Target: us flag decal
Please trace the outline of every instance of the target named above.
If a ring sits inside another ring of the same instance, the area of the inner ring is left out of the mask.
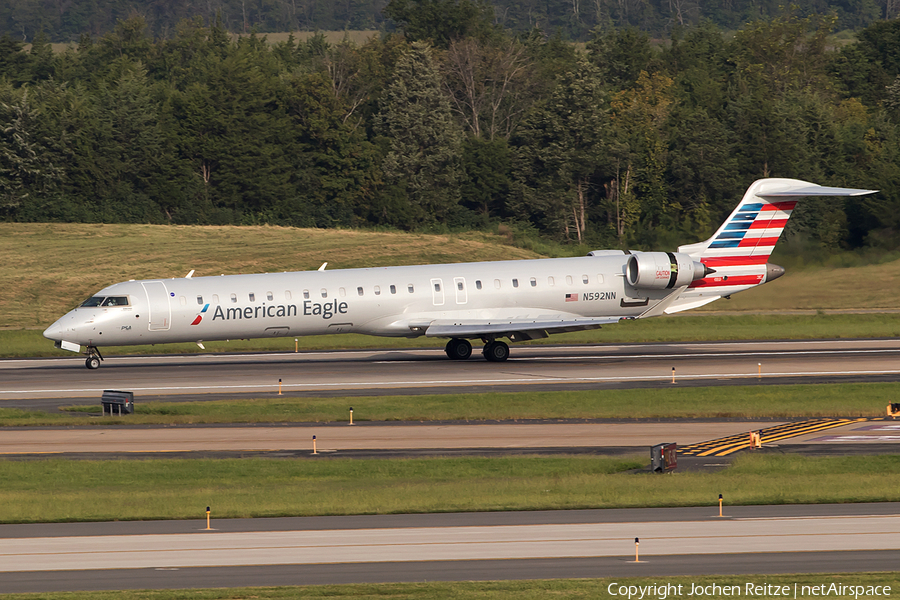
[[[576,293],[574,294],[566,294],[565,301],[567,302],[578,301],[578,294]]]

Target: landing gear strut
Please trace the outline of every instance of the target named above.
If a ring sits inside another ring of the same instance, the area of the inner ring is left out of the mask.
[[[493,362],[503,362],[507,360],[509,356],[509,347],[505,342],[494,340],[485,345],[482,352],[486,360]]]
[[[471,356],[472,350],[471,343],[464,339],[454,338],[447,342],[445,349],[445,352],[450,359],[457,360],[466,360]]]
[[[92,346],[87,346],[87,352],[88,356],[85,362],[85,365],[88,369],[93,370],[98,369],[100,365],[103,358],[99,351],[96,347]]]

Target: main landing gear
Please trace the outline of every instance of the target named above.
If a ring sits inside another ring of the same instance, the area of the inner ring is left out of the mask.
[[[88,346],[87,351],[88,357],[86,358],[85,365],[88,369],[93,370],[98,369],[103,359],[97,348],[92,346]]]
[[[456,338],[452,338],[447,344],[444,351],[451,360],[465,360],[471,357],[472,351],[472,345],[468,340]],[[487,341],[483,349],[482,353],[486,360],[493,362],[502,362],[507,360],[509,356],[509,346],[505,343],[497,340]]]
[[[470,342],[464,339],[453,338],[448,342],[445,348],[445,352],[450,359],[455,360],[466,360],[472,355],[472,346]]]

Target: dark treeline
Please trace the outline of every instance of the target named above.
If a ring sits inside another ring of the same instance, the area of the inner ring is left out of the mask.
[[[141,17],[147,23],[149,34],[156,38],[170,38],[175,34],[179,21],[199,16],[209,22],[219,18],[224,28],[235,33],[267,33],[289,31],[333,31],[390,28],[392,23],[381,14],[389,0],[94,0],[90,1],[6,0],[0,4],[0,35],[8,34],[15,39],[30,42],[42,32],[55,42],[75,42],[84,34],[99,36],[111,31],[119,20]],[[667,37],[674,27],[694,25],[706,20],[722,28],[734,30],[753,20],[776,17],[787,3],[780,0],[672,0],[473,0],[460,0],[476,4],[483,1],[491,5],[488,9],[495,24],[507,30],[523,33],[537,27],[547,32],[560,32],[569,39],[586,41],[595,29],[634,27],[656,37]],[[900,0],[803,0],[794,3],[799,15],[834,14],[838,30],[864,28],[879,19],[893,19],[900,15]],[[441,15],[450,3],[446,0],[414,1],[417,9]]]
[[[794,177],[828,185],[881,189],[876,196],[805,203],[789,233],[821,249],[896,245],[900,213],[900,20],[880,21],[859,32],[858,41],[836,51],[825,42],[836,18],[787,15],[751,22],[729,38],[710,23],[675,30],[668,45],[656,48],[645,34],[631,28],[595,32],[582,53],[558,35],[546,37],[537,28],[517,37],[496,26],[484,5],[449,0],[439,15],[423,0],[393,0],[384,11],[403,31],[358,46],[348,42],[329,46],[321,36],[272,44],[255,34],[232,39],[222,22],[183,21],[168,39],[150,37],[142,17],[121,21],[110,34],[83,37],[77,47],[58,55],[39,37],[28,51],[8,36],[0,39],[0,218],[8,220],[388,227],[433,230],[481,227],[502,222],[513,228],[602,247],[670,247],[712,232],[752,181],[761,177]]]

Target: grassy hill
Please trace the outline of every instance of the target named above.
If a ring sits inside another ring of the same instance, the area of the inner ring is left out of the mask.
[[[430,235],[273,227],[116,225],[70,224],[0,224],[0,254],[4,259],[0,269],[0,328],[29,328],[46,326],[96,291],[110,284],[131,279],[183,277],[193,268],[198,276],[245,273],[315,270],[325,261],[330,269],[361,267],[537,258],[535,253],[503,244],[500,237],[476,233],[461,235]]]

